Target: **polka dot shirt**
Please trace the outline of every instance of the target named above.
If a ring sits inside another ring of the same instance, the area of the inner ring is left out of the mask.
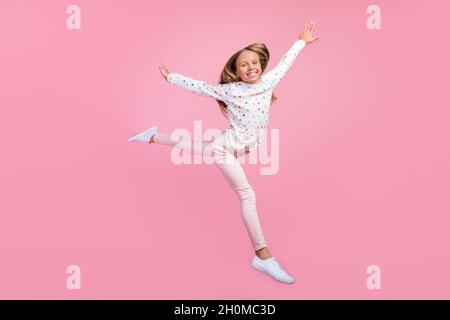
[[[273,69],[265,74],[261,75],[258,82],[254,84],[250,84],[242,81],[215,85],[211,85],[203,81],[195,80],[177,73],[170,73],[167,78],[168,82],[196,94],[213,98],[224,102],[227,107],[230,126],[224,133],[223,137],[229,145],[236,149],[248,149],[261,144],[266,128],[269,123],[269,112],[272,92],[293,64],[297,56],[306,44],[303,40],[299,39],[292,46]]]

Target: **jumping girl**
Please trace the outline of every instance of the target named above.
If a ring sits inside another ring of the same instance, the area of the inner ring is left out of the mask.
[[[237,158],[255,149],[260,145],[269,122],[269,111],[271,103],[277,99],[272,92],[293,64],[300,51],[307,45],[315,41],[320,37],[313,37],[315,22],[309,22],[304,28],[298,38],[276,66],[268,72],[263,74],[269,61],[270,55],[266,46],[262,43],[254,43],[236,52],[227,62],[222,70],[220,84],[214,85],[189,78],[178,73],[171,73],[162,63],[159,67],[161,74],[169,83],[201,96],[209,96],[218,102],[221,113],[229,119],[230,127],[213,140],[193,140],[183,137],[179,140],[172,139],[171,134],[160,133],[157,126],[152,127],[131,137],[128,141],[141,141],[145,143],[157,143],[179,148],[188,153],[202,155],[212,158],[239,199],[242,216],[255,252],[251,262],[252,267],[270,276],[277,281],[290,284],[294,283],[294,278],[283,269],[269,251],[260,223],[256,206],[256,196],[254,190],[248,181],[245,173]]]

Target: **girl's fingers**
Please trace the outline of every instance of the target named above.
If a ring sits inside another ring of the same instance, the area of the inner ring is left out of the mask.
[[[302,33],[302,36],[305,37],[308,35],[308,30],[309,28],[307,24],[306,24]]]
[[[304,28],[303,34],[304,36],[308,36],[310,31],[309,26],[309,24],[305,25],[305,30]]]

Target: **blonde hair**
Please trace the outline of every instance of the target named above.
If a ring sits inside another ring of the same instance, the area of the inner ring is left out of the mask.
[[[239,55],[244,51],[251,51],[257,54],[259,58],[261,66],[261,73],[263,73],[266,68],[270,58],[270,54],[269,51],[264,43],[253,43],[242,49],[233,54],[226,63],[221,73],[220,78],[220,84],[222,84],[241,81],[237,75],[236,70],[236,61]],[[226,110],[226,104],[222,101],[216,100],[222,110]],[[272,92],[271,103],[275,102],[278,99]]]

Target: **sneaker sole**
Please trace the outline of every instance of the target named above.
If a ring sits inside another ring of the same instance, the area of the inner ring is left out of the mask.
[[[251,266],[252,267],[257,270],[268,276],[276,281],[277,281],[284,284],[291,284],[295,283],[295,280],[294,280],[291,282],[282,281],[275,278],[263,268],[256,262],[252,261]]]

